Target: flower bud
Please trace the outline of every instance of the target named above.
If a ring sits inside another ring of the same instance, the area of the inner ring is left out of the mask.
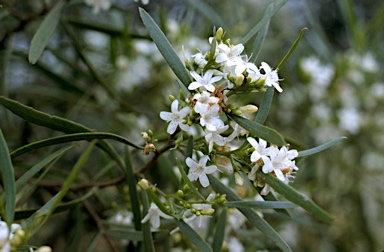
[[[169,95],[168,97],[171,102],[172,102],[177,99],[172,95]]]
[[[219,43],[222,39],[223,35],[223,29],[220,27],[216,32],[215,40],[216,39]]]
[[[47,246],[42,246],[38,248],[35,252],[52,252],[52,251],[51,247]]]
[[[206,208],[202,210],[201,209],[201,214],[204,215],[211,215],[216,211],[212,208]]]
[[[151,139],[147,132],[141,132],[141,134],[143,138],[146,142],[149,142]]]
[[[24,241],[26,237],[26,234],[24,230],[20,228],[17,228],[12,239],[11,244],[16,247],[20,246]]]
[[[156,149],[155,145],[151,143],[147,143],[144,148],[143,153],[145,155],[149,155],[150,152],[156,152]]]
[[[178,190],[176,194],[178,195],[176,196],[183,197],[184,196],[184,192],[182,190]]]
[[[148,190],[150,186],[148,181],[145,179],[141,179],[138,183],[138,184],[142,189],[147,190]]]
[[[235,83],[237,86],[241,86],[243,83],[245,78],[243,74],[238,74],[236,77]]]
[[[248,104],[250,105],[243,106],[237,109],[239,110],[243,113],[246,114],[250,114],[254,113],[258,111],[258,107],[254,105]]]

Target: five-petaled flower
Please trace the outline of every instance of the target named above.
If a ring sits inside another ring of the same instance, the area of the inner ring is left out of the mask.
[[[188,125],[183,123],[183,120],[190,112],[191,111],[189,107],[186,107],[182,108],[179,112],[178,107],[179,103],[178,100],[174,100],[171,105],[171,112],[166,112],[164,111],[160,112],[160,118],[168,122],[170,122],[168,126],[167,131],[169,134],[173,134],[176,130],[178,126],[183,130],[188,130],[189,126]]]
[[[159,209],[155,203],[151,203],[151,205],[146,216],[142,219],[141,223],[146,223],[149,219],[151,223],[151,227],[154,229],[156,229],[160,227],[160,217],[162,217],[168,219],[172,219],[172,217],[164,213]]]
[[[197,81],[195,81],[189,84],[188,89],[190,90],[194,90],[198,88],[202,87],[211,92],[212,92],[215,90],[215,86],[212,84],[222,79],[222,76],[216,76],[212,77],[215,71],[213,70],[208,70],[203,76],[203,77],[198,74],[199,73],[193,72],[195,71],[190,72],[191,76]]]
[[[187,166],[190,168],[189,172],[188,177],[191,181],[195,181],[199,178],[200,184],[204,187],[210,186],[209,185],[209,181],[207,175],[212,173],[216,171],[217,167],[214,165],[206,166],[206,164],[209,159],[210,158],[206,155],[202,157],[201,157],[198,163],[192,159],[188,157],[186,161]]]

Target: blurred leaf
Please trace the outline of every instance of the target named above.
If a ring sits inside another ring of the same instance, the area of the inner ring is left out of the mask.
[[[242,127],[249,131],[250,131],[251,135],[261,138],[269,143],[281,146],[285,145],[286,143],[282,135],[275,130],[258,123],[239,116],[232,115],[228,116],[233,120],[235,121]]]
[[[189,241],[200,249],[200,251],[208,252],[212,252],[212,248],[199,236],[200,235],[186,223],[184,221],[175,219],[175,220],[177,224],[180,229],[188,239]]]
[[[258,22],[256,26],[243,37],[240,43],[244,44],[250,40],[259,30],[266,26],[266,23],[269,22],[272,16],[288,1],[286,0],[280,0],[282,1],[276,0],[268,6],[266,10],[262,19]]]
[[[26,229],[27,239],[34,235],[44,224],[54,211],[57,206],[61,200],[67,192],[70,186],[75,180],[79,172],[84,165],[88,158],[96,142],[92,141],[82,155],[80,157],[74,166],[70,174],[69,174],[60,191],[53,197],[43,206],[24,222],[28,230]]]
[[[194,8],[199,11],[209,20],[210,20],[213,25],[217,27],[222,27],[225,29],[226,25],[227,26],[225,22],[222,18],[221,15],[218,14],[215,9],[210,6],[205,2],[201,0],[188,0],[188,4]]]
[[[226,229],[225,229],[227,218],[227,210],[228,209],[224,208],[221,213],[218,219],[215,231],[212,247],[213,252],[218,252],[222,251],[222,245],[224,240],[225,232]]]
[[[104,231],[104,234],[108,235],[108,236],[120,239],[131,241],[143,241],[143,232],[141,231],[132,230],[132,228],[128,227],[126,228],[122,227],[116,228],[112,228]],[[153,235],[153,239],[158,239],[166,237],[170,233],[167,231],[158,231],[152,233]]]
[[[30,107],[8,98],[0,95],[0,104],[1,104],[15,114],[24,119],[30,122],[41,126],[60,131],[66,133],[91,132],[92,130],[82,125],[72,121],[59,117],[50,115],[34,109]],[[124,164],[116,152],[106,141],[101,141],[95,144],[109,154],[112,159],[116,161],[121,168],[124,168]]]
[[[34,142],[19,148],[15,150],[11,153],[11,158],[14,158],[20,155],[29,151],[49,146],[69,142],[85,140],[90,141],[96,139],[111,139],[139,149],[143,149],[143,147],[136,145],[127,139],[120,136],[112,133],[102,132],[87,132],[85,133],[77,133],[54,137]]]
[[[288,245],[270,225],[251,208],[244,208],[242,207],[237,209],[243,214],[250,222],[253,225],[261,231],[265,235],[275,243],[281,250],[285,252],[292,251]],[[229,202],[234,201],[238,202],[242,200],[233,190],[222,183],[215,177],[209,174],[208,176],[212,186],[215,190],[221,194],[225,194],[227,199]]]
[[[311,155],[322,151],[325,150],[334,145],[340,141],[344,139],[346,139],[346,137],[341,137],[337,138],[321,145],[307,150],[301,151],[298,153],[298,157],[302,157]]]
[[[275,90],[274,87],[268,87],[266,92],[263,95],[263,97],[258,111],[256,115],[255,122],[259,123],[260,124],[264,124],[267,117],[268,116],[270,107],[273,99],[274,91]]]
[[[297,207],[297,205],[291,202],[271,201],[232,201],[224,204],[225,206],[230,207],[235,207],[239,208],[240,207],[248,207],[262,209],[281,209],[292,208]]]
[[[134,175],[134,169],[132,165],[131,155],[130,154],[128,147],[126,147],[125,150],[125,158],[126,174],[127,174],[126,178],[127,184],[129,188],[130,201],[132,209],[134,220],[135,229],[138,231],[141,230],[141,223],[140,204],[136,186],[137,186],[137,179]]]
[[[321,221],[331,223],[329,222],[333,222],[333,217],[328,213],[312,201],[309,197],[302,194],[270,174],[266,174],[259,170],[256,175],[262,179],[269,185],[288,200],[300,206],[304,209],[314,217]]]
[[[269,26],[270,22],[270,20],[266,21],[268,22],[265,22],[258,32],[255,39],[253,47],[251,52],[252,58],[252,62],[254,62],[255,63],[261,50],[263,42],[264,42]]]
[[[60,16],[61,11],[65,4],[65,0],[60,0],[52,9],[47,15],[42,22],[36,32],[32,39],[29,52],[29,61],[31,64],[35,64],[41,55],[49,41],[51,37],[54,33],[59,22]]]
[[[185,154],[185,160],[188,157],[192,158],[194,142],[193,136],[190,136],[188,140],[186,149]],[[183,165],[185,173],[187,174],[189,172],[189,168],[186,164],[185,161]]]
[[[141,18],[144,24],[152,38],[154,42],[165,59],[175,74],[184,85],[184,86],[188,87],[191,81],[188,73],[182,62],[168,40],[152,18],[143,8],[139,8]]]
[[[279,64],[278,63],[277,69],[280,69],[282,65],[283,65],[293,52],[299,43],[305,31],[309,29],[306,28],[303,28],[300,32],[298,37],[293,44],[286,55],[284,57]]]
[[[16,203],[15,205],[16,197],[16,189],[15,182],[14,169],[9,155],[9,151],[1,129],[0,130],[0,169],[2,177],[3,185],[4,189],[5,209],[1,209],[1,213],[5,214],[4,218],[8,226],[9,226],[13,223],[15,211]],[[1,198],[0,207],[4,207],[3,197]]]
[[[146,221],[148,222],[142,223],[143,237],[144,251],[147,252],[155,252],[154,244],[153,239],[151,233],[151,226],[150,221]],[[143,208],[142,207],[143,212],[143,216],[145,216],[145,214],[147,214],[150,207],[149,201],[147,196],[146,191],[142,190],[140,192],[141,200]]]
[[[15,187],[16,185],[16,192],[18,192],[23,185],[30,179],[35,175],[40,172],[43,168],[54,160],[62,155],[67,151],[75,146],[76,145],[72,145],[62,148],[47,156],[42,160],[29,169],[25,172],[23,174],[16,182]]]
[[[68,202],[62,203],[57,206],[52,213],[58,213],[72,209],[75,205],[80,203],[88,198],[94,194],[96,190],[95,191],[96,188],[89,190],[85,195],[84,195],[74,200],[72,200]],[[40,210],[38,209],[31,209],[27,210],[24,210],[16,211],[15,216],[15,220],[20,220],[28,218],[38,211]]]

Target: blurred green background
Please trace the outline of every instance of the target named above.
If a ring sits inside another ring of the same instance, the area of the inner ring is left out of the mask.
[[[320,223],[308,216],[304,218],[299,210],[292,220],[274,220],[274,215],[265,215],[295,251],[382,251],[384,247],[384,154],[384,80],[382,71],[384,59],[384,3],[380,0],[361,1],[289,0],[272,19],[257,63],[264,61],[275,67],[291,46],[302,28],[308,28],[295,52],[279,72],[284,93],[276,94],[267,124],[282,133],[295,148],[306,148],[316,146],[340,136],[348,138],[325,152],[312,156],[301,162],[293,186],[306,194],[335,217],[335,222],[329,225]],[[261,18],[269,1],[240,1],[220,0],[202,1],[211,8],[201,8],[201,1],[151,1],[148,6],[125,0],[114,0],[111,9],[94,15],[91,8],[80,1],[70,1],[64,10],[62,21],[41,58],[35,65],[28,63],[28,50],[31,39],[47,10],[45,3],[54,1],[4,1],[0,10],[0,47],[1,71],[0,94],[14,99],[44,112],[64,117],[98,130],[120,134],[137,143],[143,143],[140,132],[152,129],[159,139],[166,138],[165,129],[166,125],[158,116],[159,112],[168,110],[168,95],[177,93],[178,87],[175,77],[149,38],[138,15],[138,6],[143,7],[154,17],[182,58],[207,48],[206,40],[212,33],[213,27],[223,27],[234,43],[238,42]],[[11,150],[31,142],[59,134],[26,122],[0,107],[0,126]],[[54,217],[68,221],[46,227],[45,236],[35,239],[50,243],[55,251],[65,251],[62,246],[71,235],[57,239],[59,233],[77,224],[72,222],[82,210],[78,209],[67,215]],[[96,211],[111,217],[111,200],[124,205],[115,190],[104,190],[95,201]],[[20,176],[27,165],[35,162],[48,150],[39,150],[15,160],[16,176]],[[39,206],[52,191],[47,181],[45,188],[38,188],[37,197],[28,200],[29,207]],[[60,178],[60,170],[79,156],[75,151],[61,162],[50,179],[54,181]],[[95,154],[92,163],[108,165],[104,156]],[[143,164],[147,158],[136,152],[133,157],[138,165]],[[252,99],[240,102],[258,104],[260,96],[256,94]],[[84,223],[89,223],[89,216],[81,212]],[[88,59],[89,65],[82,58],[81,52]],[[159,176],[158,181],[167,180]]]

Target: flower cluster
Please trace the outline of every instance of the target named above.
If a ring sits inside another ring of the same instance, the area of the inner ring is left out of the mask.
[[[160,111],[160,118],[170,123],[166,131],[170,134],[177,134],[180,130],[188,131],[192,125],[199,125],[204,131],[205,144],[207,148],[203,151],[205,155],[197,162],[188,157],[186,163],[190,168],[188,178],[193,181],[199,179],[202,186],[207,188],[209,181],[206,175],[214,172],[218,168],[214,166],[205,166],[210,156],[218,147],[222,149],[240,135],[246,135],[247,131],[231,120],[229,115],[251,114],[257,112],[258,108],[251,104],[239,107],[229,101],[229,97],[235,94],[241,94],[253,92],[265,92],[268,87],[274,87],[278,92],[282,92],[277,71],[272,69],[267,63],[262,62],[260,67],[249,61],[249,57],[243,53],[244,49],[243,44],[232,45],[229,40],[223,40],[223,31],[220,27],[216,32],[216,36],[209,39],[211,47],[207,52],[198,52],[185,61],[192,80],[187,86],[191,96],[185,98],[183,93],[180,101],[172,96],[171,112]],[[278,178],[284,181],[282,173],[289,174],[280,166],[289,167],[287,163],[277,164],[283,154],[278,154],[285,151],[289,152],[285,146],[279,150],[274,147],[269,147],[269,164],[265,159],[263,171],[273,171]],[[255,158],[256,154],[251,156]]]
[[[296,165],[294,160],[298,155],[297,150],[289,150],[287,146],[284,146],[279,149],[277,146],[272,145],[267,148],[267,142],[262,139],[257,140],[251,137],[248,137],[247,140],[252,146],[254,150],[250,157],[251,162],[254,163],[254,167],[252,169],[248,174],[248,178],[253,181],[256,177],[256,172],[262,165],[262,171],[265,173],[271,173],[277,177],[280,180],[287,184],[292,176],[292,173],[299,169]],[[268,194],[271,189],[268,185],[261,181],[257,184],[260,186],[265,186],[260,194],[264,195]]]
[[[24,239],[24,232],[19,224],[12,224],[9,230],[7,223],[3,221],[0,220],[0,251],[11,251],[12,246],[15,246],[20,245],[22,239]]]

